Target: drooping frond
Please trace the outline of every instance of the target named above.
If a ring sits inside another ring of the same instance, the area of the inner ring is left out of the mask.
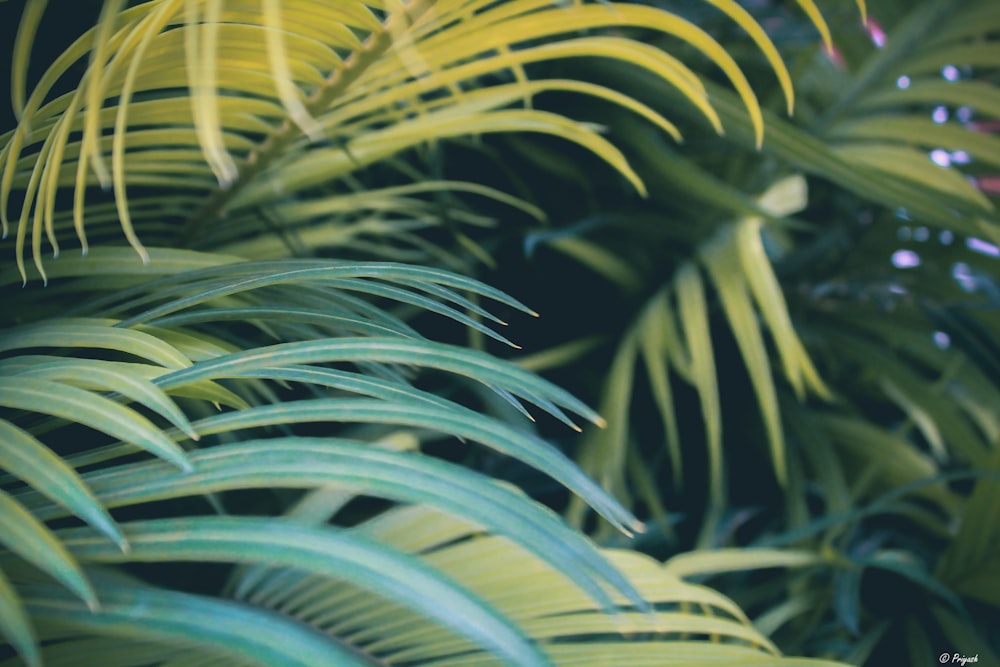
[[[616,60],[651,73],[659,84],[675,87],[721,132],[723,128],[701,80],[684,64],[659,49],[608,34],[608,30],[653,30],[685,41],[721,68],[737,90],[750,115],[758,145],[763,131],[761,112],[750,85],[730,55],[696,25],[666,11],[633,5],[534,2],[498,4],[471,0],[382,5],[300,2],[155,1],[118,11],[119,2],[106,1],[99,23],[53,63],[31,95],[15,94],[20,120],[0,151],[0,216],[5,230],[15,224],[18,262],[27,246],[39,271],[44,238],[58,254],[55,202],[58,192],[72,192],[74,227],[85,252],[88,246],[85,228],[94,186],[112,190],[121,231],[146,260],[136,227],[149,215],[134,208],[135,191],[177,192],[169,222],[175,237],[191,243],[221,223],[246,228],[256,206],[268,205],[277,219],[304,193],[340,181],[360,169],[411,148],[454,137],[531,131],[560,137],[593,151],[642,192],[645,188],[623,154],[591,126],[533,108],[531,100],[545,91],[567,91],[624,106],[679,139],[676,128],[658,112],[607,87],[560,79],[529,80],[534,63],[584,57]],[[791,106],[790,76],[767,36],[739,4],[719,1],[712,3],[748,31],[778,75]],[[51,100],[52,85],[83,58],[88,65],[78,90]],[[24,38],[14,64],[14,91],[21,91],[28,58]],[[30,37],[39,18],[34,3],[23,28]],[[824,24],[813,2],[800,3],[822,30]],[[9,220],[13,192],[25,201]]]
[[[464,295],[479,295],[523,309],[515,300],[472,280],[433,269],[387,264],[317,261],[239,262],[182,251],[157,251],[150,268],[128,262],[117,275],[107,270],[129,249],[96,249],[88,258],[58,263],[50,290],[72,285],[81,290],[78,311],[6,329],[0,337],[2,376],[4,485],[20,480],[21,488],[3,496],[5,570],[12,554],[54,576],[96,610],[98,601],[79,563],[153,559],[212,561],[224,550],[219,539],[240,545],[229,562],[277,562],[246,548],[248,536],[257,533],[266,548],[307,559],[304,544],[330,539],[329,552],[342,554],[341,568],[358,568],[355,585],[369,578],[373,592],[397,601],[494,650],[511,664],[542,664],[534,651],[507,622],[434,571],[368,542],[350,547],[348,538],[299,535],[286,544],[273,534],[279,524],[204,525],[204,554],[195,549],[200,522],[161,528],[166,552],[146,551],[139,529],[111,519],[110,510],[174,498],[220,496],[229,490],[255,488],[343,488],[401,503],[426,504],[471,520],[495,534],[505,534],[547,560],[607,606],[609,583],[640,605],[643,599],[583,540],[546,509],[493,480],[431,457],[380,450],[379,443],[394,432],[413,433],[413,442],[456,436],[526,461],[593,498],[623,530],[640,526],[550,444],[459,404],[418,389],[410,380],[420,368],[477,380],[528,413],[521,399],[570,423],[563,409],[599,419],[577,400],[527,372],[474,351],[432,343],[402,321],[352,295],[361,294],[408,303],[490,332],[465,312],[493,317]],[[11,614],[2,629],[27,657],[34,653],[17,592],[7,587],[5,600]],[[89,556],[43,523],[70,514],[92,526],[80,533],[101,555]],[[354,440],[280,436],[300,424],[361,425]],[[284,343],[239,350],[240,336],[212,327],[235,318]],[[58,452],[57,443],[75,429],[83,429],[83,447],[72,453]],[[281,387],[294,392],[292,399],[268,404]],[[191,451],[196,446],[240,441],[229,455],[224,445]],[[172,550],[178,531],[186,534],[180,551]],[[397,584],[385,578],[393,570],[400,572]],[[78,472],[97,464],[97,476]],[[153,455],[133,463],[138,451]],[[86,278],[100,266],[97,280]],[[310,396],[309,388],[328,393]]]
[[[688,647],[709,662],[736,652],[762,664],[786,664],[726,598],[665,576],[646,558],[601,552],[550,511],[504,483],[414,450],[444,438],[463,448],[477,442],[536,467],[577,491],[612,523],[637,530],[635,520],[556,449],[534,435],[417,387],[416,371],[466,375],[519,405],[520,399],[567,421],[563,409],[598,419],[585,405],[531,374],[478,352],[432,343],[400,320],[351,295],[368,293],[415,304],[469,324],[447,301],[470,305],[462,293],[483,295],[518,308],[519,303],[473,280],[430,269],[384,264],[309,261],[237,262],[186,251],[157,251],[150,266],[120,261],[130,249],[95,249],[90,257],[57,262],[50,290],[76,286],[81,304],[65,317],[5,329],[3,381],[28,393],[2,392],[5,484],[20,483],[5,499],[3,569],[16,584],[0,590],[9,610],[1,629],[25,657],[56,665],[85,646],[115,664],[157,661],[179,636],[212,660],[241,664],[367,664],[370,658],[392,663],[543,665],[571,661],[583,647],[563,636],[649,633],[652,639],[627,646],[639,663],[661,661],[684,633],[716,638]],[[161,562],[239,564],[230,599],[207,599],[123,579],[97,566]],[[290,521],[271,516],[241,516],[234,492],[260,488],[306,490]],[[172,512],[160,519],[111,519],[112,512],[187,500],[213,503],[222,516],[189,516]],[[366,518],[350,528],[325,525],[358,498],[382,499],[406,508]],[[238,350],[245,333],[211,326],[234,318],[284,342]],[[58,454],[51,449],[75,428],[88,432],[79,451]],[[334,429],[341,436],[289,435],[302,424]],[[63,590],[24,572],[26,563],[51,575],[66,586]],[[297,617],[312,627],[288,628],[266,608]],[[85,527],[48,527],[72,515],[84,520]],[[199,622],[205,613],[221,615],[216,624]],[[292,392],[292,397],[271,404],[275,392]],[[569,613],[583,625],[565,625]],[[691,613],[693,603],[711,612]],[[595,646],[596,656],[615,649]]]
[[[715,291],[754,388],[767,435],[776,477],[784,484],[787,480],[785,444],[771,357],[762,331],[768,329],[785,378],[800,401],[809,393],[829,399],[830,395],[793,327],[785,300],[763,245],[763,219],[755,215],[721,225],[713,237],[698,246],[698,262],[686,261],[678,268],[672,281],[650,299],[618,348],[605,385],[600,410],[611,425],[608,429],[589,431],[582,447],[580,463],[622,499],[630,500],[624,489],[643,485],[625,483],[631,477],[628,448],[631,395],[638,368],[644,369],[663,421],[664,434],[675,476],[683,470],[677,433],[678,423],[670,383],[672,374],[695,387],[700,400],[710,462],[708,482],[714,504],[722,504],[723,477],[721,383],[734,374],[730,368],[717,368],[702,268]],[[757,204],[762,213],[777,217],[793,214],[806,206],[805,181],[798,175],[775,184],[759,197]],[[580,523],[584,506],[574,501],[572,516]],[[659,503],[659,499],[647,494],[643,502]]]

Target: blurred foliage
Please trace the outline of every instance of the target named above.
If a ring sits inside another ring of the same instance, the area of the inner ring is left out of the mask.
[[[588,430],[570,447],[581,465],[651,525],[636,546],[668,560],[668,570],[703,576],[736,599],[783,649],[864,664],[935,664],[942,652],[994,657],[999,600],[995,583],[998,517],[984,499],[995,485],[1000,373],[997,266],[997,96],[1000,13],[995,3],[877,3],[866,26],[846,12],[828,12],[835,49],[823,48],[800,16],[775,3],[746,3],[782,50],[796,87],[794,116],[786,117],[781,91],[760,53],[744,44],[730,48],[764,103],[765,136],[760,151],[735,94],[716,84],[712,67],[698,68],[726,132],[717,136],[677,94],[610,63],[560,65],[564,74],[588,73],[675,117],[685,141],[677,145],[608,106],[592,105],[587,114],[621,141],[651,193],[645,201],[630,196],[617,184],[594,178],[587,158],[560,161],[548,142],[509,138],[500,149],[525,162],[517,182],[558,221],[504,239],[506,270],[481,274],[513,293],[528,293],[547,322],[516,333],[534,351],[520,360],[596,403],[610,427]],[[575,499],[568,500],[568,517],[609,545],[623,542]],[[708,7],[690,8],[690,15],[713,34],[735,37]],[[557,193],[522,175],[531,169],[560,174],[565,182]],[[660,37],[638,32],[630,36],[667,48]],[[569,100],[552,99],[553,109],[575,108]],[[962,575],[950,567],[958,551]]]
[[[75,665],[84,654],[111,664],[595,664],[798,664],[781,652],[862,664],[936,664],[943,652],[996,661],[1000,601],[998,256],[1000,7],[990,0],[858,3],[760,0],[610,4],[450,1],[401,3],[106,2],[74,30],[37,0],[19,4],[11,86],[16,128],[0,137],[0,207],[6,230],[0,367],[1,443],[0,629],[28,664]],[[40,47],[55,23],[74,34]],[[572,412],[592,422],[574,432]]]

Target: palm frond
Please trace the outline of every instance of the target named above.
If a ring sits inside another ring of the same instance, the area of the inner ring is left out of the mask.
[[[566,559],[585,558],[575,578],[595,595],[604,596],[601,580],[628,585],[585,543],[540,506],[497,485],[493,500],[475,487],[489,479],[463,480],[459,467],[405,454],[393,468],[391,458],[370,459],[367,472],[357,467],[377,451],[362,443],[351,445],[326,469],[334,476],[278,480],[278,461],[261,462],[282,451],[288,464],[304,473],[322,470],[318,458],[334,441],[293,438],[245,442],[244,458],[259,471],[232,476],[237,460],[221,463],[217,473],[194,471],[202,459],[183,442],[197,439],[203,446],[219,434],[267,431],[269,425],[286,429],[299,422],[398,424],[417,430],[462,436],[525,458],[582,489],[603,493],[549,444],[452,402],[413,388],[405,377],[420,367],[468,375],[514,399],[515,393],[568,421],[559,405],[593,419],[597,416],[576,399],[531,375],[479,353],[431,343],[393,316],[342,293],[353,291],[411,302],[487,331],[461,311],[487,313],[461,294],[477,293],[519,308],[519,303],[474,281],[435,270],[384,264],[308,261],[250,263],[222,260],[191,272],[191,262],[207,259],[200,255],[165,253],[166,262],[151,270],[131,263],[132,279],[151,271],[167,275],[108,294],[118,280],[72,283],[92,295],[80,303],[78,316],[7,328],[4,333],[4,422],[6,483],[19,480],[30,485],[5,496],[5,546],[15,555],[51,573],[93,605],[97,602],[78,565],[79,561],[136,560],[143,556],[129,523],[111,521],[110,508],[190,495],[207,496],[224,492],[235,479],[238,488],[311,487],[362,482],[367,494],[405,502],[431,503],[497,528],[497,519],[506,516],[501,534],[532,537],[525,544],[566,566]],[[226,320],[235,308],[243,317],[260,313],[259,327],[283,340],[303,334],[307,339],[239,352],[239,337],[230,342],[203,335],[197,327]],[[56,538],[40,521],[66,516],[69,511],[98,529],[88,533],[93,544],[113,547],[93,558],[64,551],[68,537]],[[271,391],[265,381],[335,388],[342,398],[316,398],[250,407]],[[124,486],[108,496],[99,479],[75,471],[96,464],[120,483],[133,479],[141,495],[130,500]],[[108,251],[97,251],[91,257],[60,266],[62,282],[91,274]],[[7,595],[14,614],[4,628],[26,656],[33,653],[14,599]],[[84,447],[57,456],[51,449],[69,430],[91,428]],[[128,461],[143,449],[166,460],[166,468]],[[636,527],[631,517],[606,498],[611,520]],[[423,599],[431,616],[443,597],[413,593],[411,601]],[[474,616],[454,608],[449,613],[473,623],[460,632],[477,633]],[[221,412],[210,401],[226,396],[240,409]],[[168,468],[178,468],[180,487],[170,489]],[[218,445],[205,450],[210,458],[226,455]],[[356,371],[333,370],[329,363],[351,364]],[[530,653],[506,656],[511,663],[521,663]],[[301,289],[298,298],[288,299],[291,284]],[[510,508],[515,514],[496,514],[497,507]],[[191,421],[187,414],[213,415]],[[453,591],[457,605],[467,598]],[[359,393],[377,398],[348,398]],[[339,301],[344,315],[334,315]]]
[[[798,50],[797,118],[789,122],[774,112],[775,88],[763,113],[767,130],[760,154],[739,95],[709,80],[703,85],[728,134],[719,140],[673,89],[650,93],[650,75],[603,62],[589,70],[670,116],[694,147],[672,148],[640,124],[622,132],[637,171],[649,185],[653,202],[626,206],[598,197],[577,207],[564,227],[533,232],[527,245],[572,257],[571,285],[588,271],[605,280],[613,299],[587,310],[628,313],[626,326],[577,324],[554,341],[551,353],[526,358],[536,370],[548,359],[588,360],[556,371],[599,395],[608,430],[586,430],[577,459],[625,504],[656,520],[641,543],[653,553],[669,553],[696,532],[691,524],[701,520],[698,547],[777,543],[823,557],[807,568],[781,574],[722,574],[711,581],[737,599],[784,647],[827,651],[859,663],[898,643],[909,644],[912,657],[942,638],[987,645],[988,624],[960,624],[992,596],[991,561],[966,527],[974,515],[995,523],[982,504],[989,497],[998,424],[991,407],[998,396],[996,249],[995,118],[997,12],[992,3],[976,1],[960,7],[932,0],[913,6],[892,2],[876,11],[886,30],[876,41],[854,24],[832,34],[843,60],[828,58],[811,44]],[[748,196],[791,173],[804,173],[810,188],[805,206],[770,212]],[[720,481],[750,505],[715,513],[676,489],[691,479],[689,472]],[[869,587],[887,580],[934,612],[871,609]],[[615,111],[594,114],[612,129],[626,125]],[[586,507],[574,500],[571,519],[584,526]],[[693,430],[684,425],[699,410],[704,427]],[[595,534],[607,545],[617,541],[605,526]],[[695,379],[692,350],[702,356],[700,381]],[[983,585],[974,595],[965,586],[965,576]],[[767,470],[758,464],[767,447],[772,452]],[[967,502],[969,480],[975,480],[975,502]],[[764,62],[745,52],[739,64]],[[713,468],[724,450],[728,468]]]
[[[722,413],[719,395],[721,378],[733,374],[726,369],[716,369],[703,280],[695,262],[686,262],[679,267],[670,285],[650,299],[619,347],[603,390],[601,410],[612,426],[606,430],[591,430],[581,446],[580,463],[625,501],[629,417],[636,365],[641,359],[660,411],[675,478],[680,476],[682,468],[675,410],[669,385],[670,371],[696,387],[700,398],[710,460],[709,485],[714,504],[721,505],[723,496]],[[762,329],[768,327],[786,379],[801,402],[807,390],[827,400],[831,397],[792,325],[786,303],[763,245],[763,221],[757,217],[749,217],[721,226],[714,237],[698,246],[699,260],[711,280],[754,387],[767,433],[775,474],[783,484],[787,479],[786,457],[779,403],[771,366],[771,355],[765,345]],[[792,214],[806,206],[805,183],[801,177],[789,177],[760,196],[757,207],[775,217]],[[583,507],[575,500],[571,516],[581,523]],[[661,504],[660,499],[644,498],[648,503]],[[676,296],[676,309],[670,302]]]
[[[219,658],[255,664],[312,664],[335,656],[339,664],[414,664],[450,666],[503,664],[501,656],[488,654],[467,639],[402,605],[385,605],[358,579],[324,576],[312,560],[304,569],[283,567],[251,568],[234,580],[229,600],[207,599],[183,593],[160,590],[94,569],[89,573],[106,605],[96,614],[73,605],[58,588],[36,584],[27,588],[27,605],[42,621],[42,637],[54,641],[43,649],[47,664],[59,665],[75,652],[98,652],[109,656],[109,664],[135,665],[139,655],[149,664],[162,664],[177,651],[172,643],[181,638]],[[777,657],[773,646],[748,623],[741,611],[725,598],[707,588],[683,582],[650,558],[629,552],[603,551],[600,556],[625,575],[651,607],[645,611],[628,606],[630,601],[616,593],[614,602],[627,608],[611,616],[557,572],[559,566],[525,550],[508,539],[483,532],[480,526],[416,504],[386,512],[338,536],[339,540],[378,540],[432,571],[448,571],[462,587],[488,602],[530,636],[552,664],[605,664],[611,655],[627,655],[633,664],[725,664],[736,659],[753,665],[795,665],[801,662]],[[136,530],[155,530],[132,541],[152,549],[161,524]],[[113,555],[92,541],[68,538],[82,550]],[[215,529],[249,522],[245,519],[213,520]],[[220,616],[219,623],[196,623],[208,613]],[[303,642],[276,642],[277,637],[302,635]],[[128,618],[127,611],[142,603],[143,612]],[[330,636],[346,638],[341,646],[324,641]],[[288,616],[301,622],[294,629],[285,627]],[[236,631],[240,622],[260,632]],[[316,531],[302,524],[294,531]],[[93,638],[78,638],[80,630]]]
[[[454,136],[518,131],[555,135],[593,151],[642,191],[644,186],[618,149],[587,125],[531,108],[530,99],[545,91],[569,90],[624,106],[676,135],[673,126],[657,112],[608,88],[582,82],[558,80],[527,81],[524,68],[538,62],[581,57],[612,59],[651,73],[658,81],[676,85],[722,131],[700,79],[676,58],[636,42],[588,33],[613,28],[640,28],[673,35],[702,51],[728,75],[750,115],[758,144],[764,127],[758,102],[739,67],[718,43],[695,25],[665,11],[631,5],[521,3],[497,6],[477,1],[402,4],[385,9],[358,3],[321,8],[310,2],[250,4],[150,2],[118,12],[118,3],[107,1],[98,26],[83,36],[48,70],[30,96],[18,104],[20,125],[4,142],[0,180],[0,216],[6,231],[12,192],[23,192],[24,203],[17,218],[17,261],[29,240],[34,261],[40,272],[42,238],[58,253],[54,200],[60,190],[70,189],[74,201],[72,223],[85,251],[88,246],[84,230],[87,190],[94,185],[113,190],[121,230],[146,261],[148,256],[134,230],[137,222],[126,191],[148,186],[184,192],[174,203],[183,235],[191,240],[217,225],[223,213],[231,224],[245,227],[250,207],[265,202],[277,205],[274,214],[283,220],[282,204],[294,204],[295,196],[407,149]],[[788,73],[767,36],[736,3],[719,1],[716,5],[751,33],[778,74],[791,104]],[[90,58],[78,91],[47,102],[53,84],[78,60]],[[267,58],[248,58],[245,44],[265,42]],[[32,35],[38,21],[37,8],[24,17],[24,34]],[[26,68],[25,37],[13,67],[17,73]],[[801,3],[821,28],[825,25],[813,2]]]
[[[529,195],[456,180],[440,170],[443,147],[462,137],[485,151],[491,134],[542,134],[589,152],[640,195],[660,196],[643,169],[664,134],[679,142],[702,126],[882,204],[907,209],[932,223],[986,236],[994,204],[957,174],[911,160],[931,145],[968,146],[965,128],[930,128],[908,117],[910,106],[944,99],[994,113],[993,86],[964,84],[946,92],[929,79],[904,90],[882,90],[904,63],[915,80],[951,57],[993,68],[996,60],[976,42],[998,18],[985,1],[954,15],[923,60],[913,53],[943,10],[940,2],[914,13],[896,47],[875,58],[847,92],[850,103],[821,118],[814,137],[767,112],[752,72],[708,31],[674,11],[625,3],[465,0],[374,2],[105,0],[97,24],[55,60],[29,95],[26,72],[45,2],[28,2],[14,49],[12,99],[19,126],[0,138],[0,222],[14,233],[15,265],[0,272],[7,308],[0,338],[1,456],[0,632],[32,667],[101,654],[107,665],[364,664],[790,664],[733,602],[640,555],[599,549],[550,510],[505,482],[459,465],[467,456],[506,457],[547,476],[572,493],[571,519],[592,510],[626,535],[643,529],[631,511],[633,488],[658,519],[666,512],[626,426],[639,363],[649,380],[677,479],[682,453],[672,377],[695,389],[704,423],[714,510],[720,510],[725,477],[720,374],[729,370],[712,341],[722,311],[761,408],[776,477],[797,490],[804,465],[819,467],[844,506],[898,484],[923,484],[900,512],[935,527],[961,503],[939,478],[941,462],[953,453],[981,464],[998,424],[980,387],[996,388],[984,375],[917,346],[904,352],[942,375],[930,390],[893,359],[873,365],[881,395],[908,419],[901,434],[860,422],[849,402],[833,411],[804,403],[808,391],[828,399],[814,340],[792,326],[797,302],[779,285],[789,231],[806,227],[789,217],[805,203],[802,182],[753,200],[763,181],[738,190],[698,165],[673,160],[674,172],[721,202],[669,282],[646,293],[642,268],[582,236],[551,229],[546,241],[645,300],[616,351],[600,407],[611,428],[586,431],[580,468],[535,429],[533,412],[576,427],[574,415],[601,426],[603,419],[571,394],[494,356],[425,338],[427,318],[512,347],[493,311],[533,314],[521,303],[471,278],[391,260],[409,259],[460,269],[490,254],[457,228],[496,224],[467,203],[471,195],[544,222],[548,215]],[[732,0],[710,0],[708,9],[746,33],[790,114],[794,79],[761,23]],[[634,155],[616,141],[620,129],[554,112],[544,102],[563,96],[614,109],[655,138]],[[851,562],[897,574],[934,596],[940,618],[953,622],[950,593],[921,565],[888,548]],[[166,576],[131,577],[152,562],[180,569],[222,563],[231,579],[219,596],[170,591]],[[784,422],[814,420],[830,447],[810,458],[785,441]],[[626,75],[602,84],[555,67],[598,61]],[[867,342],[889,336],[875,324],[860,333],[837,321],[863,361]],[[829,50],[834,36],[813,0],[797,1]],[[897,449],[899,464],[847,482],[847,473]],[[756,565],[829,563],[775,549]],[[85,256],[41,261],[75,232]],[[462,258],[423,233],[442,226],[465,248]],[[967,534],[947,576],[954,577],[977,549]],[[763,623],[774,628],[803,608],[798,596]],[[55,97],[56,84],[78,69],[84,72],[76,90]],[[591,348],[594,337],[555,348],[561,359]],[[38,273],[48,291],[13,289]],[[980,164],[995,165],[997,147],[985,141]],[[973,332],[967,342],[988,357],[993,349]],[[931,456],[913,450],[913,436],[931,442]],[[839,525],[823,538],[852,544]],[[690,53],[719,72],[699,74]],[[788,170],[765,170],[760,175],[773,183]],[[856,592],[860,576],[840,588]],[[959,406],[935,404],[945,394]]]

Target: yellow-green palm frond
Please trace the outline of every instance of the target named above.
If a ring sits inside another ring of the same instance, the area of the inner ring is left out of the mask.
[[[136,191],[149,198],[149,188],[176,193],[171,231],[189,242],[228,216],[229,224],[240,225],[251,207],[265,202],[279,207],[308,190],[339,181],[362,167],[414,147],[455,136],[510,132],[540,132],[578,143],[600,156],[642,192],[644,187],[623,154],[593,127],[531,107],[532,98],[545,91],[569,91],[626,107],[677,137],[676,128],[663,116],[609,88],[578,81],[528,79],[532,64],[556,59],[590,57],[615,59],[652,73],[659,84],[676,87],[720,132],[723,128],[699,78],[684,64],[661,50],[610,34],[610,30],[652,30],[684,40],[719,66],[735,86],[750,115],[758,144],[764,128],[754,91],[732,58],[713,38],[693,24],[666,11],[635,5],[528,2],[495,3],[478,0],[398,3],[343,3],[155,0],[129,7],[107,0],[98,25],[81,37],[50,67],[29,96],[24,89],[29,45],[43,4],[31,2],[23,17],[14,67],[13,98],[20,123],[5,139],[0,159],[0,215],[5,229],[15,224],[19,267],[26,246],[40,270],[43,239],[58,253],[55,201],[58,192],[72,192],[74,229],[85,251],[88,245],[85,229],[93,187],[112,191],[122,232],[144,258],[146,253],[134,228],[150,224],[148,213],[135,209]],[[766,54],[791,104],[790,77],[767,36],[735,2],[715,1],[715,5],[745,28]],[[77,91],[50,100],[52,87],[77,61],[88,63]],[[821,28],[822,20],[811,0],[801,4]],[[9,221],[15,191],[25,200]]]
[[[810,393],[825,399],[832,398],[792,324],[788,308],[763,241],[766,230],[761,216],[751,216],[720,225],[714,236],[699,245],[697,261],[684,261],[670,283],[649,300],[619,346],[602,392],[601,414],[609,421],[609,429],[588,431],[581,447],[580,464],[629,505],[633,501],[626,489],[636,489],[644,503],[655,508],[662,504],[648,484],[641,483],[642,473],[630,463],[629,426],[632,397],[638,368],[643,370],[662,418],[664,438],[676,480],[680,481],[682,466],[677,417],[670,385],[671,374],[696,388],[701,405],[709,462],[708,484],[713,504],[721,508],[724,485],[723,435],[719,385],[734,375],[733,368],[717,368],[710,321],[705,273],[718,298],[756,394],[768,440],[775,476],[783,484],[787,483],[785,441],[771,352],[765,342],[763,330],[768,329],[782,374],[800,402]],[[756,204],[761,213],[777,218],[797,213],[807,205],[805,179],[797,175],[779,181],[759,197]],[[573,500],[570,517],[582,524],[583,505]]]

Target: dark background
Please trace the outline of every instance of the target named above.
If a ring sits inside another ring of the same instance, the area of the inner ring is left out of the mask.
[[[67,47],[72,41],[95,23],[102,3],[94,0],[55,0],[47,6],[38,34],[42,36],[33,43],[27,86],[29,93],[53,59]],[[12,129],[15,124],[10,95],[11,73],[15,37],[23,10],[29,0],[9,0],[0,3],[0,43],[3,53],[0,65],[0,133]],[[64,77],[68,80],[60,81],[53,93],[62,94],[73,88],[70,77]],[[86,63],[80,63],[69,73],[78,77]]]

